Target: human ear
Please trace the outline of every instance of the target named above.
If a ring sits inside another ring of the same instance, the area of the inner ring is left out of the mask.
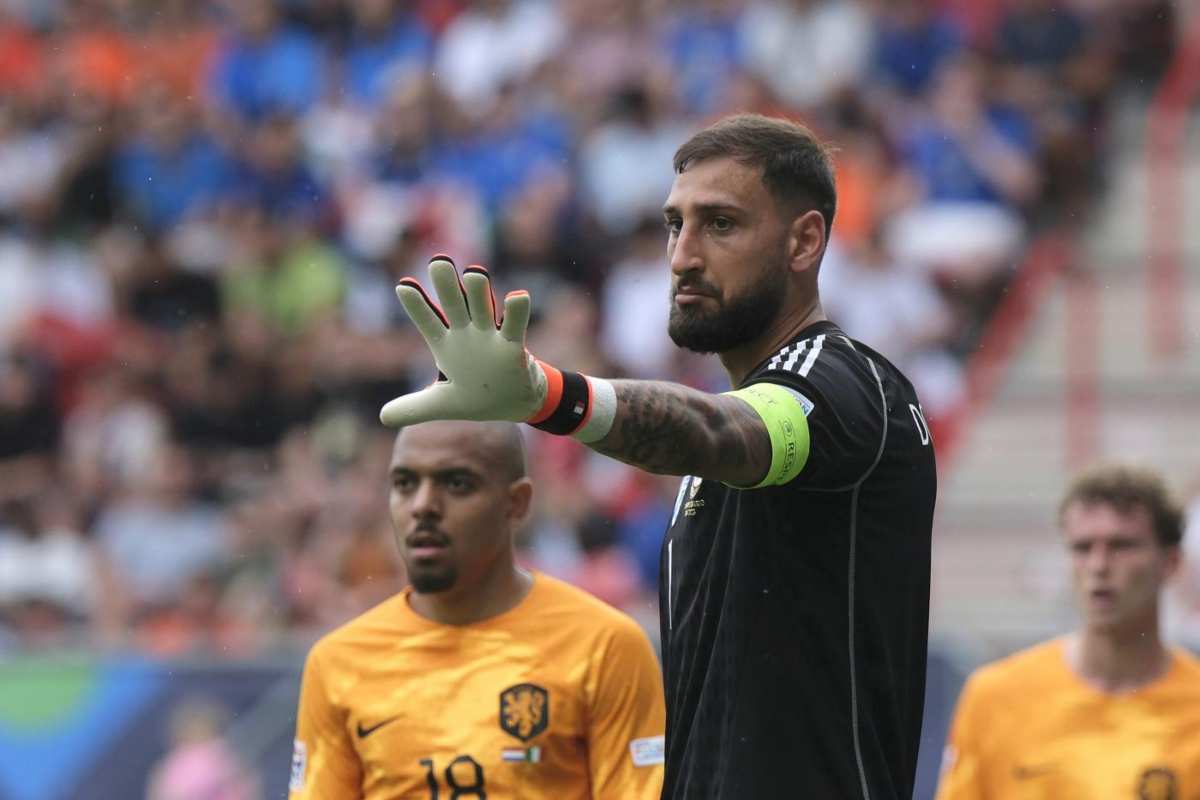
[[[508,488],[509,502],[508,516],[513,525],[519,525],[526,520],[531,510],[533,490],[532,481],[526,476],[511,483]]]
[[[1164,578],[1170,579],[1177,574],[1183,562],[1181,550],[1180,546],[1169,546],[1164,549]]]
[[[812,209],[794,218],[790,226],[788,242],[788,260],[790,270],[797,273],[804,272],[814,268],[819,264],[826,245],[826,235],[824,218],[819,211]]]

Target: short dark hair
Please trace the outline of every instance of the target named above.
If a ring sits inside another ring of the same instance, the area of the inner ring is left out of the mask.
[[[1176,502],[1161,475],[1154,470],[1121,464],[1098,465],[1083,472],[1072,481],[1059,506],[1060,523],[1067,509],[1076,502],[1088,505],[1103,504],[1111,506],[1123,514],[1141,507],[1150,515],[1156,540],[1163,548],[1180,546],[1184,532],[1184,512],[1182,506]]]
[[[836,210],[836,188],[830,149],[807,127],[789,120],[746,113],[726,117],[700,131],[679,147],[674,156],[674,170],[679,175],[697,162],[719,157],[729,157],[744,165],[761,169],[764,185],[776,200],[786,208],[801,207],[819,210],[825,223],[826,237],[830,234]]]

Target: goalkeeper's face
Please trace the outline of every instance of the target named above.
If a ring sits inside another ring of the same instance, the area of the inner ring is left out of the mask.
[[[723,353],[755,341],[773,326],[785,304],[793,301],[789,269],[790,228],[776,201],[763,184],[760,172],[728,158],[715,158],[694,164],[677,177],[663,210],[668,232],[668,256],[672,277],[668,333],[677,345],[693,351]]]
[[[512,568],[512,534],[527,512],[531,493],[530,482],[514,464],[522,462],[523,454],[516,453],[505,423],[429,422],[403,429],[396,440],[390,470],[389,508],[410,582],[418,593],[468,593],[486,583],[499,570]]]

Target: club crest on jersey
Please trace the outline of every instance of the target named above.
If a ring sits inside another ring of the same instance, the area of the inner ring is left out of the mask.
[[[689,517],[695,515],[698,509],[704,507],[704,500],[696,498],[702,483],[702,478],[695,476],[684,476],[681,481],[673,511],[670,524],[673,526],[682,507],[684,511],[684,516]]]
[[[692,476],[688,490],[688,500],[683,504],[684,516],[687,517],[693,516],[705,505],[705,501],[697,498],[703,479],[697,476]]]
[[[525,742],[545,731],[549,722],[549,712],[548,693],[546,689],[531,683],[522,683],[510,687],[501,692],[499,699],[499,725],[505,732]]]
[[[1178,800],[1179,797],[1176,778],[1172,770],[1162,767],[1146,769],[1141,775],[1138,790],[1138,800]]]

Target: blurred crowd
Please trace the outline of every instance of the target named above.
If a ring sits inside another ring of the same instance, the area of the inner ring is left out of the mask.
[[[433,366],[390,289],[439,251],[489,266],[500,291],[527,287],[535,299],[530,349],[545,360],[604,375],[666,378],[705,388],[726,389],[717,361],[677,351],[665,335],[669,279],[660,207],[672,181],[671,154],[693,129],[726,112],[755,111],[801,119],[836,146],[840,204],[822,277],[826,311],[852,334],[883,351],[915,379],[934,425],[962,400],[963,364],[1029,240],[1047,226],[1082,222],[1103,179],[1110,104],[1123,92],[1149,92],[1170,55],[1175,19],[1163,0],[0,0],[0,649],[83,646],[242,656],[316,634],[388,596],[404,583],[384,505],[391,437],[375,416],[384,401],[433,378]],[[521,549],[527,562],[581,585],[654,626],[658,545],[679,481],[642,475],[566,440],[529,433],[538,504]]]

